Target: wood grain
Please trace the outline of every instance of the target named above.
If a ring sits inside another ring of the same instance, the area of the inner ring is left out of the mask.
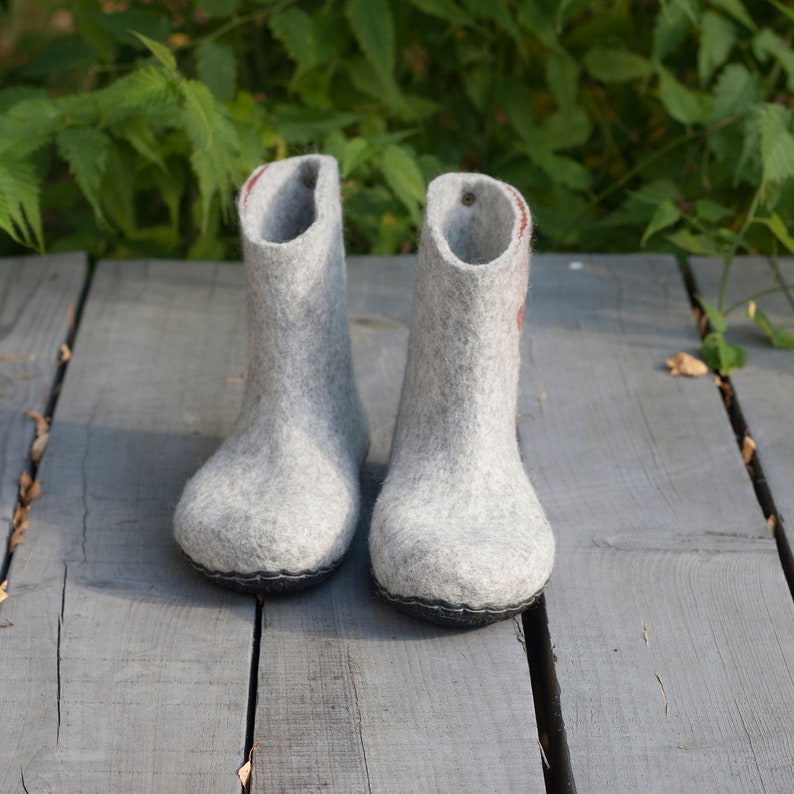
[[[385,471],[405,360],[414,270],[414,259],[349,259],[349,288],[352,336],[357,377],[372,425],[373,443],[363,480],[364,512],[352,556],[330,582],[306,594],[265,602],[255,737],[261,744],[254,750],[252,792],[422,792],[545,791],[528,672],[519,623],[511,621],[474,631],[441,629],[401,615],[374,598],[369,586],[366,534],[371,509]]]
[[[757,450],[765,478],[781,520],[781,527],[791,545],[794,541],[794,392],[794,350],[774,349],[761,328],[744,316],[747,306],[729,316],[728,339],[748,350],[747,365],[730,376],[737,400]],[[729,304],[739,301],[775,284],[771,264],[763,258],[738,258],[732,267],[727,294]],[[776,324],[794,334],[794,310],[791,295],[779,292],[757,298],[757,305]],[[721,262],[697,258],[690,261],[694,276],[705,298],[716,304],[722,267]],[[784,283],[794,284],[794,259],[780,260],[780,273]]]
[[[29,409],[44,413],[58,364],[60,346],[67,338],[72,313],[77,305],[87,272],[86,257],[81,254],[66,254],[47,257],[0,258],[0,522],[3,545],[0,560],[2,567],[6,550],[6,543],[17,497],[18,480],[26,464],[30,447],[34,437],[34,424],[25,414]]]
[[[663,256],[537,256],[532,270],[533,289],[525,324],[520,433],[525,460],[558,537],[558,560],[546,598],[573,772],[579,792],[789,791],[794,785],[794,613],[777,554],[738,452],[729,422],[711,378],[693,380],[669,376],[663,360],[677,351],[697,352],[698,339],[675,261]]]
[[[104,262],[98,265],[41,469],[44,492],[32,509],[29,534],[14,556],[2,619],[10,624],[0,639],[0,748],[0,790],[37,792],[176,791],[240,792],[236,772],[243,760],[255,601],[203,584],[180,559],[171,538],[170,517],[184,482],[227,432],[236,413],[242,385],[226,381],[244,372],[242,289],[240,267],[191,263]]]

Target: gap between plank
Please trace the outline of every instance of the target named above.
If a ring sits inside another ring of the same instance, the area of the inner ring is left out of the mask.
[[[253,630],[251,660],[247,705],[245,743],[241,765],[243,765],[250,759],[255,740],[255,723],[258,689],[258,684],[260,653],[264,615],[263,598],[256,596],[255,620]]]
[[[794,554],[783,527],[783,523],[764,474],[760,458],[756,448],[745,467],[754,489],[754,493],[775,541],[782,568],[791,594],[794,599]],[[729,376],[716,376],[717,387],[725,410],[732,427],[740,454],[746,437],[752,438],[752,433],[745,419],[731,382]],[[686,259],[678,263],[693,310],[700,310],[695,295],[701,294],[693,273]],[[702,339],[713,328],[707,323],[700,326],[695,318],[696,327]],[[791,294],[785,290],[788,299],[794,305]]]
[[[548,794],[577,794],[571,763],[560,699],[560,690],[555,668],[555,657],[548,626],[548,617],[545,602],[545,595],[541,595],[537,602],[522,614],[522,620],[525,646],[530,673],[539,743],[542,758],[545,784]]]
[[[72,355],[73,354],[80,324],[95,270],[95,263],[88,259],[86,277],[79,294],[74,309],[74,314],[64,341]],[[64,379],[71,359],[71,355],[67,361],[61,361],[56,369],[45,406],[43,416],[50,420],[50,429],[55,415],[58,400]],[[8,579],[14,552],[8,550],[8,541],[12,537],[9,533],[3,561],[0,565],[0,582]],[[30,475],[32,481],[35,481],[41,461],[46,454],[46,447],[38,461],[33,461],[29,451],[26,462],[20,477],[25,472]],[[18,500],[15,505],[15,513],[20,504]]]

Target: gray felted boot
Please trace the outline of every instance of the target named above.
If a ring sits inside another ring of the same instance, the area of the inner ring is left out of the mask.
[[[200,572],[223,585],[246,591],[277,592],[307,587],[325,578],[340,564],[354,534],[359,510],[358,470],[368,447],[367,421],[354,381],[347,313],[338,170],[333,157],[311,155],[274,162],[255,171],[244,185],[238,203],[248,290],[249,366],[241,413],[231,435],[186,486],[174,516],[174,535],[188,559]]]
[[[437,623],[473,625],[500,620],[522,611],[537,598],[551,574],[555,545],[550,525],[522,466],[517,442],[516,419],[520,335],[527,289],[531,230],[529,210],[519,193],[507,185],[480,174],[446,174],[429,185],[420,249],[407,362],[388,474],[374,510],[369,541],[372,571],[379,593],[397,608]]]

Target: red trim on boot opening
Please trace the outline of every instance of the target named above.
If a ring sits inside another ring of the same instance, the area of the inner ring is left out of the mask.
[[[521,222],[519,232],[519,239],[521,238],[528,225],[528,213],[526,204],[520,194],[512,186],[508,186],[513,194],[519,206],[521,213]]]
[[[517,326],[520,333],[523,327],[524,316],[526,307],[526,304],[522,304],[519,309],[517,315]]]
[[[267,168],[269,164],[265,164],[258,168],[247,181],[244,187],[243,200],[243,205],[244,207],[253,188],[260,177]]]

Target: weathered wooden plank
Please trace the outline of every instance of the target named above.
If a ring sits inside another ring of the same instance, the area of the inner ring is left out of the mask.
[[[747,366],[731,374],[731,381],[745,421],[756,444],[765,479],[781,519],[781,525],[790,543],[794,543],[794,411],[794,351],[773,348],[761,328],[744,316],[746,305],[729,317],[728,339],[748,349]],[[762,258],[739,258],[732,266],[727,293],[729,305],[749,297],[775,284],[771,264]],[[779,292],[759,297],[756,303],[772,321],[790,332],[794,332],[794,310],[790,296]],[[722,270],[722,262],[697,258],[691,261],[694,276],[705,298],[716,304]],[[794,258],[779,261],[780,273],[785,284],[794,284]]]
[[[0,557],[1,568],[6,551],[6,540],[17,497],[17,483],[25,465],[34,433],[33,423],[26,415],[27,410],[45,411],[58,362],[60,345],[67,340],[73,310],[77,305],[87,272],[85,255],[76,253],[43,257],[0,258],[0,522],[3,547]]]
[[[441,629],[401,615],[374,599],[370,591],[365,535],[378,481],[384,475],[405,360],[414,268],[413,258],[385,259],[350,258],[348,270],[352,335],[357,377],[372,425],[372,446],[364,482],[364,513],[352,556],[328,583],[305,594],[265,601],[255,738],[260,743],[253,756],[252,792],[421,792],[544,791],[526,657],[518,624],[512,621],[473,631]]]
[[[171,513],[186,479],[219,442],[235,417],[241,391],[239,376],[244,371],[242,275],[238,266],[186,263],[103,262],[94,279],[40,473],[45,493],[33,504],[29,533],[12,560],[8,597],[1,618],[10,624],[0,640],[0,790],[33,792],[174,791],[240,792],[235,770],[242,764],[256,601],[204,584],[180,559],[170,535]]]
[[[525,365],[519,430],[526,461],[559,539],[558,560],[546,597],[574,778],[580,792],[789,791],[794,785],[794,614],[774,545],[740,459],[727,417],[712,381],[674,378],[665,371],[664,358],[680,350],[696,351],[699,342],[675,262],[665,257],[576,256],[536,257],[523,349]]]

